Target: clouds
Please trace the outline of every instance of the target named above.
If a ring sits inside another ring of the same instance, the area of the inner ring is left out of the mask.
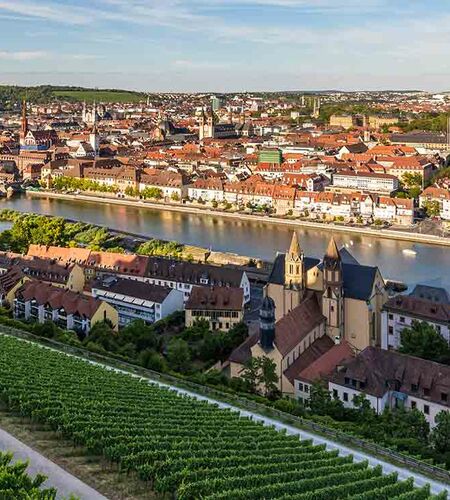
[[[19,61],[26,61],[46,58],[50,55],[43,51],[16,51],[18,52],[4,51],[0,50],[0,60]]]
[[[97,85],[111,68],[117,69],[116,81],[121,72],[127,75],[128,87],[164,90],[164,86],[178,85],[176,90],[213,88],[226,85],[232,90],[270,84],[277,88],[321,87],[340,86],[347,88],[370,86],[372,82],[402,82],[401,87],[415,87],[414,75],[420,72],[424,82],[428,73],[433,83],[450,69],[446,56],[450,45],[450,31],[446,28],[450,19],[450,7],[447,0],[399,0],[394,4],[388,0],[19,0],[0,0],[0,31],[12,35],[3,37],[6,42],[0,55],[0,69],[2,73],[19,65],[24,68],[40,59],[43,70],[53,70],[66,74],[92,72],[92,85]],[[35,35],[16,37],[21,30]],[[365,77],[368,84],[360,85]]]

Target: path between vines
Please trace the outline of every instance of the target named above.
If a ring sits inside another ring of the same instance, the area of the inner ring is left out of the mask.
[[[27,472],[30,476],[34,477],[37,473],[41,473],[47,476],[47,480],[42,487],[46,488],[53,487],[58,490],[57,498],[60,499],[64,497],[68,498],[72,494],[82,500],[107,500],[107,498],[62,468],[39,453],[23,443],[4,430],[0,428],[0,450],[5,451],[10,451],[14,453],[14,460],[30,461]]]

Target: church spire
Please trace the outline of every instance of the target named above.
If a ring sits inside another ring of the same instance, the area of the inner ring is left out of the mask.
[[[297,233],[296,231],[293,231],[290,247],[288,252],[291,259],[296,258],[300,258],[300,257],[302,253],[299,243]]]
[[[306,286],[306,271],[304,261],[304,255],[299,243],[296,231],[294,231],[288,253],[285,256],[285,285],[290,288],[295,287],[293,288],[304,290]]]
[[[23,138],[25,137],[28,131],[27,109],[27,103],[26,98],[24,98],[22,104],[22,110],[21,129],[21,134]]]
[[[333,260],[340,261],[341,259],[339,251],[335,240],[333,236],[332,236],[329,242],[326,252],[325,257],[331,260],[332,259]]]

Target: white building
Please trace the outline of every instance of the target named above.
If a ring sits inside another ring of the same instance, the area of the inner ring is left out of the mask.
[[[333,174],[332,185],[333,188],[339,188],[370,192],[382,194],[390,194],[399,188],[399,179],[393,175],[369,172],[361,172],[347,171]]]
[[[183,293],[175,289],[142,282],[136,282],[131,280],[118,278],[115,276],[107,276],[97,280],[92,287],[92,293],[93,297],[100,299],[114,307],[118,311],[119,317],[119,324],[123,326],[135,320],[142,320],[149,324],[156,322],[175,312],[183,309]]]
[[[333,396],[340,399],[346,408],[354,408],[354,397],[364,395],[377,414],[382,413],[385,408],[396,408],[401,407],[411,410],[415,409],[423,413],[430,426],[434,426],[436,416],[442,411],[450,411],[450,366],[374,347],[367,347],[354,359],[343,363],[330,378],[328,387]]]
[[[382,341],[381,345],[383,349],[398,349],[401,345],[401,334],[404,328],[409,328],[414,321],[425,322],[433,326],[436,330],[446,341],[450,346],[450,305],[445,303],[440,303],[410,295],[398,295],[388,300],[383,308],[382,315]]]

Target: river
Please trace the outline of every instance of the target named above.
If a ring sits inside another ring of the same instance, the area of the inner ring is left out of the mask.
[[[227,251],[272,261],[277,251],[284,252],[289,245],[293,228],[283,225],[223,218],[216,216],[201,215],[107,204],[99,204],[23,195],[13,198],[0,200],[0,209],[9,208],[27,212],[60,216],[163,239],[205,247],[220,251]],[[363,264],[379,266],[385,278],[403,281],[411,286],[420,283],[446,287],[450,292],[450,248],[445,247],[378,238],[371,236],[337,233],[335,237],[339,246],[344,246]],[[330,236],[330,231],[299,228],[298,232],[301,245],[307,255],[322,257]],[[415,256],[403,254],[404,249],[412,249],[416,252]]]

